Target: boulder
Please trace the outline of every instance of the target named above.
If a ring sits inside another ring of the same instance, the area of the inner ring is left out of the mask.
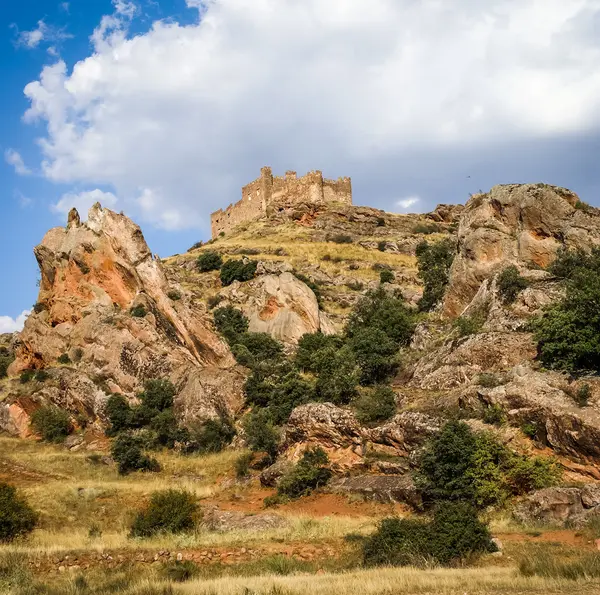
[[[466,204],[461,214],[458,231],[458,253],[451,268],[449,285],[444,299],[443,310],[446,316],[457,317],[471,301],[477,292],[482,282],[510,264],[515,264],[521,269],[545,267],[552,262],[561,246],[586,249],[600,243],[599,212],[595,209],[584,210],[575,208],[579,201],[576,194],[563,188],[541,184],[512,184],[493,187],[489,193],[475,195]]]
[[[361,496],[365,499],[383,503],[405,503],[416,509],[421,509],[422,501],[411,477],[407,475],[400,476],[386,475],[360,475],[356,476],[335,478],[327,485],[326,490],[334,493]]]
[[[236,530],[249,531],[261,531],[278,528],[286,527],[290,524],[286,519],[279,515],[270,513],[248,514],[236,511],[225,511],[215,507],[211,507],[203,511],[202,523],[208,530],[223,532]]]

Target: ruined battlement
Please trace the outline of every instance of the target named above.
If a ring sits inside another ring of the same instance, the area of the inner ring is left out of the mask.
[[[275,206],[281,209],[303,203],[321,204],[334,202],[352,205],[352,194],[351,179],[347,177],[341,177],[336,180],[324,179],[321,171],[313,171],[298,179],[296,171],[287,171],[284,176],[273,176],[271,167],[262,167],[260,177],[242,188],[242,197],[237,203],[229,205],[225,210],[220,209],[211,215],[211,229],[213,239],[223,232],[226,233],[239,224],[266,216],[271,208]]]

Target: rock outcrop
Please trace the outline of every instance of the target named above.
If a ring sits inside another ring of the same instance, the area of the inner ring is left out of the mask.
[[[90,210],[87,222],[82,224],[76,211],[70,212],[67,226],[50,230],[34,251],[42,275],[38,301],[16,343],[16,358],[8,371],[12,376],[26,369],[46,370],[50,377],[43,383],[34,382],[22,387],[15,383],[5,387],[1,408],[2,428],[22,435],[24,431],[24,419],[36,403],[53,403],[75,414],[82,414],[92,420],[102,421],[104,403],[110,393],[121,393],[133,398],[147,379],[162,377],[170,379],[177,386],[176,408],[183,421],[234,413],[241,406],[244,372],[236,364],[227,346],[213,330],[206,315],[187,300],[179,288],[169,286],[159,259],[151,254],[139,227],[129,219],[96,204]]]
[[[551,263],[560,247],[589,249],[592,245],[600,243],[600,213],[595,209],[585,209],[575,208],[581,204],[576,194],[563,188],[541,184],[512,185],[496,185],[489,193],[476,195],[469,200],[461,214],[458,232],[458,254],[452,266],[449,286],[445,297],[443,309],[445,314],[450,317],[458,316],[471,301],[484,281],[509,264],[513,264],[523,269],[547,266]]]

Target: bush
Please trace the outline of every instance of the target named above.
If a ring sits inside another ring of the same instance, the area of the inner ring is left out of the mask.
[[[330,462],[324,450],[319,447],[314,449],[305,451],[300,461],[296,464],[292,470],[281,478],[277,487],[278,495],[290,498],[298,498],[309,494],[316,489],[326,484],[333,473],[325,466]]]
[[[585,383],[578,387],[577,391],[575,395],[575,400],[579,407],[587,407],[589,403],[589,400],[591,396],[591,388],[589,384]]]
[[[35,380],[38,382],[45,382],[51,376],[44,370],[40,370],[35,373]]]
[[[230,344],[234,343],[238,336],[247,332],[249,321],[241,311],[229,305],[215,310],[213,315],[215,324],[218,331]]]
[[[257,262],[251,260],[245,263],[243,260],[230,260],[221,266],[220,277],[223,286],[227,286],[237,280],[243,282],[253,279],[255,275],[257,266]]]
[[[15,487],[6,483],[0,483],[0,542],[10,542],[17,538],[30,533],[35,528],[37,521],[37,515],[27,502],[17,491]]]
[[[430,311],[442,300],[449,277],[449,273],[455,254],[455,248],[453,244],[450,240],[445,240],[430,245],[427,241],[421,242],[416,249],[418,273],[423,282],[424,286],[423,296],[419,301],[419,309],[422,311]]]
[[[387,242],[385,241],[379,241],[377,245],[377,249],[382,252],[385,252],[387,246]]]
[[[130,312],[131,316],[138,318],[142,318],[146,316],[147,312],[145,306],[141,304],[138,304],[130,309]]]
[[[271,460],[275,459],[277,455],[279,439],[279,432],[273,423],[268,411],[260,409],[249,414],[244,419],[242,423],[248,447],[255,452],[265,452]]]
[[[179,561],[175,560],[164,565],[163,572],[167,580],[175,582],[185,582],[190,580],[198,574],[198,566],[190,560]]]
[[[498,277],[497,282],[497,287],[502,299],[503,303],[507,305],[512,304],[516,299],[519,293],[528,286],[527,281],[520,275],[517,266],[511,265],[503,270]]]
[[[174,301],[178,301],[181,300],[182,296],[180,292],[176,290],[170,290],[167,295],[170,299]]]
[[[320,359],[319,352],[330,347],[336,350],[341,348],[343,342],[340,337],[333,335],[326,335],[320,332],[304,334],[299,340],[295,357],[295,363],[298,368],[304,371],[315,372]]]
[[[115,436],[120,432],[129,428],[132,427],[132,410],[126,398],[120,394],[113,394],[107,400],[105,408],[105,413],[109,421],[110,425],[106,432],[106,436]]]
[[[465,503],[446,503],[436,509],[432,521],[428,522],[420,520],[391,518],[383,519],[379,525],[377,531],[366,540],[363,546],[363,561],[367,566],[384,565],[402,566],[407,565],[419,565],[430,560],[443,565],[450,565],[483,553],[497,551],[487,526],[478,519],[475,509]]]
[[[218,294],[213,296],[209,296],[207,299],[207,305],[210,310],[214,309],[218,304],[222,302],[224,298],[220,295]]]
[[[166,409],[156,414],[150,421],[149,426],[153,434],[153,446],[162,446],[173,449],[176,443],[185,441],[188,437],[188,431],[179,427],[178,422],[174,414],[172,409]]]
[[[368,423],[384,421],[395,415],[396,409],[395,392],[388,386],[381,385],[372,390],[364,391],[359,398],[354,401],[354,407],[356,411],[357,417],[362,423]]]
[[[5,347],[0,347],[0,378],[3,378],[7,376],[7,372],[10,365],[14,360],[14,354]]]
[[[148,411],[155,412],[160,412],[173,407],[173,400],[176,393],[175,387],[168,379],[154,379],[144,382],[144,391],[139,396],[143,408]]]
[[[281,344],[267,333],[244,333],[232,339],[232,351],[238,363],[249,367],[253,367],[258,363],[266,361],[273,362],[279,360],[283,355],[283,348]]]
[[[483,422],[490,425],[498,426],[502,426],[506,421],[506,415],[503,408],[498,404],[493,404],[485,409],[483,415]]]
[[[20,382],[21,384],[25,384],[29,382],[34,378],[35,374],[35,370],[28,369],[23,371],[22,371],[20,375]]]
[[[343,234],[335,234],[333,235],[329,235],[326,237],[326,241],[331,242],[333,242],[339,244],[349,244],[353,242],[353,238],[349,235]]]
[[[360,371],[353,352],[346,346],[338,349],[332,345],[316,352],[314,359],[314,370],[318,375],[315,387],[316,396],[319,400],[333,403],[339,405],[344,405],[350,402],[357,394],[356,386],[360,379]]]
[[[62,442],[67,437],[71,430],[71,425],[68,414],[57,407],[51,406],[44,406],[36,410],[31,417],[31,424],[44,441],[56,443]]]
[[[66,353],[65,353],[61,355],[57,358],[58,363],[66,365],[71,363],[71,360],[68,354]]]
[[[382,217],[378,217],[376,221],[376,225],[379,227],[382,227],[386,225],[386,222],[384,218]]]
[[[363,283],[359,281],[352,281],[347,283],[346,282],[346,287],[354,291],[362,291],[364,288],[364,283]]]
[[[368,385],[385,381],[396,369],[396,358],[398,346],[384,331],[377,328],[366,328],[355,331],[349,342],[350,347],[360,368],[360,374],[361,384]]]
[[[131,537],[149,537],[161,533],[181,533],[190,531],[194,529],[198,512],[198,506],[194,495],[186,491],[170,489],[165,491],[154,492],[146,509],[138,513],[132,525],[130,533]]]
[[[208,419],[196,428],[191,431],[191,443],[193,446],[192,450],[202,453],[215,453],[220,452],[226,448],[232,441],[235,436],[235,429],[229,421],[222,420]]]
[[[484,373],[479,374],[477,381],[478,385],[487,388],[494,388],[500,385],[501,381],[492,373],[482,372]]]
[[[453,324],[458,330],[460,337],[469,336],[480,332],[485,322],[485,317],[479,314],[476,314],[472,316],[463,315],[456,319]]]
[[[384,284],[385,283],[393,283],[395,279],[394,273],[392,271],[388,270],[382,270],[380,273],[380,283]]]
[[[118,465],[118,470],[120,474],[125,475],[134,471],[140,471],[157,472],[160,470],[160,466],[156,460],[147,456],[143,452],[141,439],[127,434],[120,434],[113,443],[111,451],[112,457]]]
[[[250,466],[254,458],[252,453],[244,453],[237,458],[235,462],[235,470],[237,479],[242,479],[248,477],[250,472]]]
[[[412,232],[415,234],[420,234],[429,235],[435,233],[440,232],[440,227],[434,223],[428,224],[418,224],[413,228]]]
[[[207,272],[221,269],[223,262],[221,255],[217,251],[208,250],[199,255],[196,262],[197,268],[200,272]]]

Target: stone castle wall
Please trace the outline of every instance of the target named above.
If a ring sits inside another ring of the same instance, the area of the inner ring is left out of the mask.
[[[242,197],[237,203],[230,205],[224,210],[220,209],[211,215],[211,229],[213,239],[221,233],[227,233],[236,226],[242,223],[258,219],[266,215],[270,210],[277,207],[281,209],[303,203],[309,203],[320,204],[330,202],[336,202],[352,205],[352,191],[350,178],[340,178],[336,181],[324,179],[321,171],[311,172],[301,178],[297,177],[296,172],[288,171],[284,177],[274,177],[270,167],[263,167],[259,178],[242,188]]]

